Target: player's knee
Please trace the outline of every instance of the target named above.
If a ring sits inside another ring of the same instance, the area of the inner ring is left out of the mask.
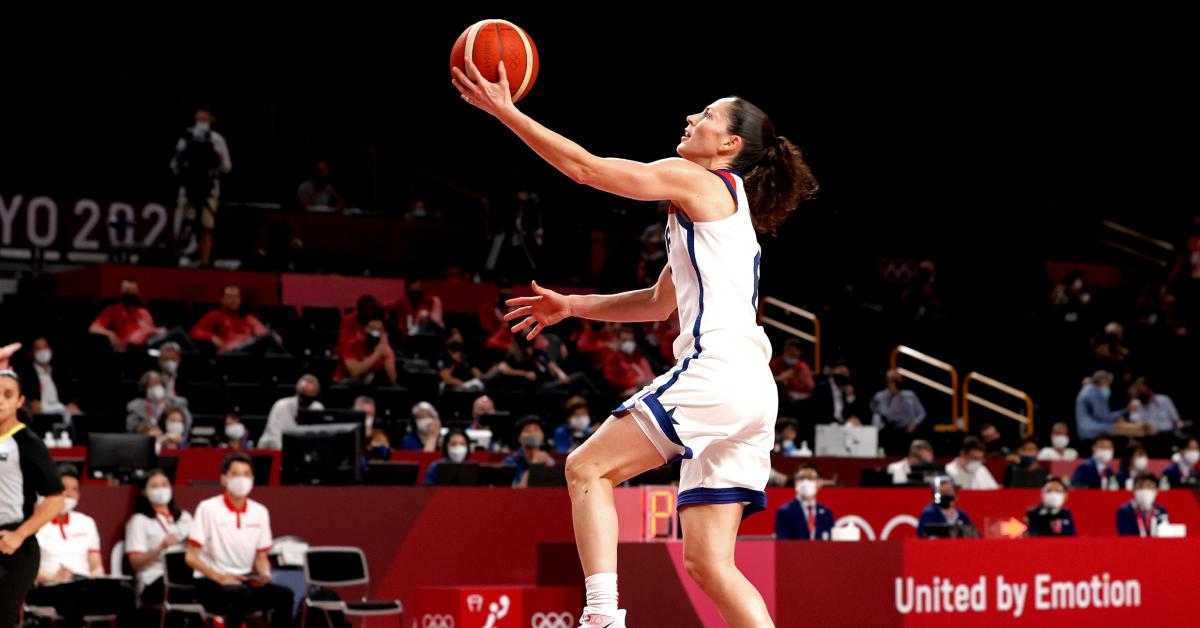
[[[684,558],[684,563],[685,569],[689,576],[695,583],[703,588],[717,580],[720,574],[720,563],[709,557],[703,556],[690,555],[685,551]]]
[[[579,484],[584,483],[596,478],[599,474],[598,466],[587,460],[586,456],[580,454],[578,449],[568,454],[565,462],[564,473],[569,487],[573,487]]]

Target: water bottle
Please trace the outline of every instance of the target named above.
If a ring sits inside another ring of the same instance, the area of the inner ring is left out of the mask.
[[[62,448],[69,448],[73,446],[72,440],[69,434],[66,430],[61,430],[58,440],[58,446]]]
[[[53,431],[48,429],[45,433],[43,441],[47,449],[52,449],[57,447],[57,443],[54,436]]]
[[[812,457],[814,452],[810,449],[806,440],[803,440],[801,444],[795,455],[799,457]]]

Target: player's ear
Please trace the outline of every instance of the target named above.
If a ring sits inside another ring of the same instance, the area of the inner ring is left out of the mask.
[[[737,135],[729,135],[722,143],[720,147],[720,152],[727,154],[735,155],[742,149],[742,138]]]

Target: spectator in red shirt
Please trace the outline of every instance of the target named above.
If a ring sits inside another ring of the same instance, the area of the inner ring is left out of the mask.
[[[783,353],[770,362],[770,368],[777,382],[786,401],[795,402],[804,400],[810,397],[815,384],[811,368],[802,358],[802,348],[801,341],[796,338],[788,338],[785,343]]]
[[[617,331],[621,325],[613,323],[606,323],[598,329],[592,321],[580,319],[581,329],[575,338],[576,348],[579,353],[590,357],[597,367],[602,368],[609,353],[617,350]]]
[[[608,351],[604,360],[603,373],[605,380],[623,396],[631,395],[654,379],[655,375],[647,359],[637,345],[633,329],[626,327],[621,327],[617,337],[617,351]]]
[[[210,342],[221,353],[260,354],[268,352],[286,354],[282,341],[278,334],[268,329],[256,316],[242,311],[242,298],[239,286],[230,284],[223,288],[220,307],[202,317],[191,330],[190,337],[198,341]]]
[[[428,295],[424,292],[422,282],[417,279],[409,283],[406,297],[395,304],[399,312],[399,325],[407,335],[426,334],[439,334],[444,327],[442,300],[438,296]]]
[[[389,342],[387,333],[382,320],[376,318],[367,323],[364,336],[347,338],[345,342],[337,348],[337,353],[341,360],[334,375],[334,381],[345,385],[374,386],[395,384],[397,380],[396,355]]]
[[[182,343],[190,348],[195,349],[181,328],[169,330],[155,325],[152,315],[142,304],[138,283],[131,279],[123,279],[120,284],[120,302],[107,306],[91,324],[88,331],[93,334],[106,337],[114,351],[123,352],[129,347],[156,346],[170,340]]]
[[[376,298],[371,295],[361,295],[357,301],[355,310],[343,316],[339,330],[338,346],[342,348],[349,338],[360,338],[366,334],[365,328],[370,321],[376,319],[384,320],[383,309]]]

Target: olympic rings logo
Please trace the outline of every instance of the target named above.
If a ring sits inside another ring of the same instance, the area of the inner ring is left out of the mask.
[[[425,614],[422,618],[421,628],[455,628],[455,621],[453,616],[448,614]]]
[[[574,616],[569,612],[563,612],[559,613],[551,612],[537,612],[532,615],[531,620],[532,628],[573,628],[575,621]]]

